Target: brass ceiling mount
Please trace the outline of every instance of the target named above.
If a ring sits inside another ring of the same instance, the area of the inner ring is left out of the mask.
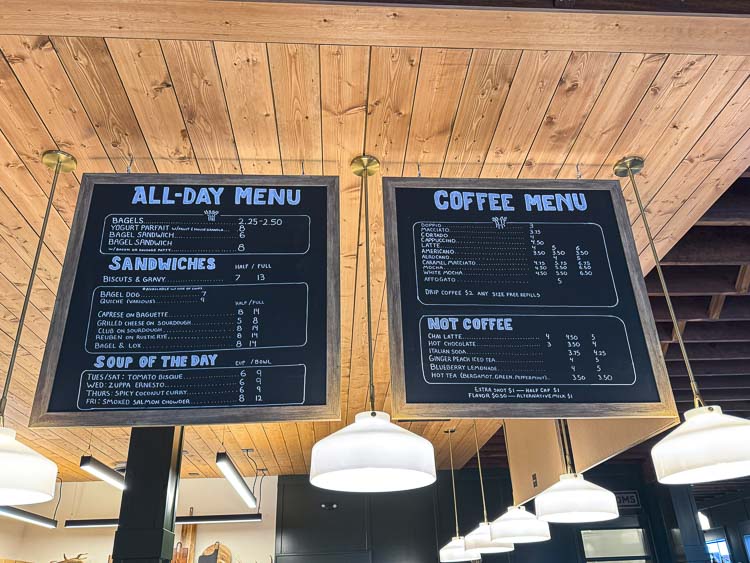
[[[644,166],[644,158],[637,156],[630,156],[620,159],[613,167],[614,174],[618,177],[628,177],[629,170],[635,175],[641,172]]]
[[[60,166],[59,171],[65,173],[72,172],[76,169],[77,163],[76,159],[73,155],[61,150],[47,150],[42,155],[42,163],[53,170],[59,165]]]
[[[369,155],[361,155],[353,159],[350,164],[352,172],[357,176],[361,177],[367,174],[367,176],[372,176],[377,173],[380,167],[380,162],[376,157]]]

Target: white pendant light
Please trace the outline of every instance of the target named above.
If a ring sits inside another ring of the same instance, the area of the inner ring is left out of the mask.
[[[471,532],[465,536],[465,540],[466,548],[484,554],[512,552],[514,548],[513,542],[501,541],[494,542],[491,536],[490,525],[488,521],[485,492],[483,482],[483,475],[481,463],[481,458],[476,425],[474,420],[473,425],[479,477],[484,520]]]
[[[7,428],[0,428],[0,506],[34,504],[48,501],[54,498],[57,474],[57,467],[55,463],[42,456],[30,448],[17,441],[15,431]]]
[[[693,395],[694,408],[685,412],[685,422],[654,446],[651,453],[658,481],[665,484],[686,484],[710,482],[742,477],[750,475],[750,421],[744,419],[723,414],[720,406],[706,406],[700,394],[687,352],[660,263],[658,254],[635,178],[645,165],[642,157],[624,157],[614,165],[614,175],[630,179],[655,263],[655,267],[674,329],[674,333],[681,352]]]
[[[585,523],[603,521],[614,519],[619,516],[616,498],[612,492],[585,480],[582,475],[574,473],[567,473],[560,476],[560,481],[537,496],[535,500],[535,510],[538,518],[547,522],[560,523]]]
[[[445,563],[464,562],[480,560],[482,555],[478,551],[468,550],[463,537],[453,537],[450,542],[440,549],[439,554],[439,559],[440,563]]]
[[[493,540],[515,543],[527,543],[547,541],[551,538],[551,535],[548,523],[537,518],[533,513],[529,512],[522,506],[512,506],[507,509],[506,513],[502,515],[493,522],[490,527],[491,536]]]
[[[481,522],[476,529],[466,535],[465,542],[467,550],[477,551],[481,554],[505,553],[513,551],[515,546],[512,542],[502,540],[494,541],[491,536],[490,524],[487,522]]]
[[[388,413],[372,411],[357,414],[354,423],[317,442],[312,449],[310,481],[314,486],[326,489],[350,492],[381,492],[407,490],[426,486],[435,482],[436,477],[433,445],[429,441],[390,422]]]
[[[15,431],[4,427],[6,411],[15,362],[19,348],[37,269],[40,259],[59,175],[62,172],[72,172],[76,167],[76,159],[68,153],[58,150],[52,150],[43,152],[42,163],[54,171],[48,199],[29,279],[20,314],[18,324],[0,400],[0,506],[33,504],[51,500],[54,496],[57,474],[57,467],[55,463],[45,458],[30,448],[17,441]]]
[[[452,452],[452,443],[451,436],[455,429],[451,429],[444,431],[448,436],[451,476],[455,525],[455,535],[450,542],[440,549],[439,554],[439,559],[440,563],[448,563],[481,560],[481,553],[477,550],[468,549],[465,538],[460,535],[458,517],[457,500],[454,471],[454,466]]]
[[[737,417],[724,414],[719,406],[703,406],[685,411],[685,421],[653,447],[651,454],[658,481],[670,485],[701,483],[736,478],[750,475],[750,421]]]
[[[350,165],[354,174],[362,178],[360,196],[365,212],[364,223],[365,239],[368,355],[369,375],[369,394],[370,410],[356,415],[354,423],[317,442],[312,449],[311,460],[310,482],[315,486],[326,489],[350,492],[382,492],[406,490],[427,486],[435,482],[436,472],[433,446],[429,441],[390,422],[388,413],[375,411],[372,327],[370,237],[368,176],[375,174],[379,167],[377,159],[371,156],[364,155],[354,159]],[[358,233],[357,249],[360,245],[360,229]]]

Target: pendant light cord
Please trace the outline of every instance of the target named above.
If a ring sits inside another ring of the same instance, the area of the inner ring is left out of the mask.
[[[365,223],[364,225],[365,229],[366,284],[367,318],[368,358],[369,382],[369,395],[370,409],[374,417],[375,414],[375,397],[372,337],[371,285],[370,242],[369,199],[368,180],[369,172],[366,168],[362,177],[363,184],[362,195],[364,199]]]
[[[556,421],[562,443],[563,459],[565,466],[566,473],[575,474],[575,468],[573,459],[572,448],[570,440],[568,424],[566,420],[562,419]]]
[[[454,511],[456,538],[460,537],[459,528],[458,517],[457,500],[455,480],[454,471],[454,466],[452,450],[452,444],[451,435],[455,430],[449,430],[445,432],[448,434],[449,447],[449,451],[451,471],[452,491],[453,495]]]
[[[479,476],[481,493],[483,509],[484,521],[486,523],[488,522],[488,518],[483,477],[480,455],[480,450],[479,446],[477,433],[476,420],[473,420],[473,426],[474,436],[477,454],[477,459]]]
[[[53,203],[53,200],[62,163],[59,159],[54,168],[54,172],[48,200],[39,235],[39,238],[34,258],[32,264],[31,271],[20,315],[16,334],[8,366],[7,374],[0,399],[0,426],[5,427],[5,415],[14,367],[25,323],[26,316],[30,302],[32,290],[38,267],[42,250],[44,245],[44,240]]]
[[[691,388],[693,395],[694,406],[697,408],[705,405],[698,388],[697,383],[691,365],[683,338],[668,290],[655,243],[649,224],[646,213],[636,181],[633,171],[630,165],[626,164],[628,174],[636,199],[645,230],[653,256],[657,273],[672,322],[677,341],[684,361]]]

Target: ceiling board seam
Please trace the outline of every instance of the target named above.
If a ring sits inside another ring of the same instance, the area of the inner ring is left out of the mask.
[[[748,128],[743,135],[741,135],[728,151],[722,159],[716,163],[709,173],[704,177],[693,192],[688,197],[684,199],[682,203],[675,212],[672,217],[676,216],[681,208],[686,205],[692,195],[699,190],[717,167],[721,165],[725,158],[733,151],[736,146],[743,142],[744,138],[750,133],[750,128]],[[672,223],[671,217],[670,220],[665,223],[654,236],[655,241],[659,238],[659,234]],[[644,250],[640,252],[639,256],[649,255],[650,251],[648,245]],[[665,252],[664,255],[668,253],[671,248]],[[662,260],[665,256],[661,256]],[[715,294],[707,294],[711,296]]]
[[[656,134],[652,145],[645,155],[638,155],[641,156],[648,156],[653,149],[656,143],[670,126],[675,117],[680,113],[690,99],[693,93],[701,82],[702,82],[706,75],[716,62],[717,57],[713,56],[710,64],[706,66],[706,68],[699,79],[696,80],[693,86],[680,105],[674,112],[673,116],[667,121],[663,129]],[[620,183],[623,193],[625,192],[630,183],[629,180],[621,180]],[[631,223],[633,226],[640,216],[640,212]],[[603,165],[610,161],[611,151]],[[615,160],[620,158],[628,155],[615,155]]]
[[[636,113],[638,108],[643,102],[651,88],[668,59],[669,55],[665,54],[659,67],[654,73],[654,77],[647,87],[645,88],[643,93],[637,104],[634,105],[633,109],[616,138],[614,139],[612,144],[607,151],[606,155],[603,162],[592,175],[592,178],[596,178],[609,157],[610,157],[612,151],[628,127],[631,122],[633,117]],[[661,54],[645,53],[644,52],[642,64],[648,56],[657,56]],[[575,147],[575,142],[571,150],[572,151]]]
[[[528,156],[533,147],[536,140],[543,125],[550,108],[560,88],[560,81],[562,77],[568,69],[573,55],[576,51],[570,51],[567,61],[559,77],[557,77],[557,85],[548,102],[547,107],[537,128],[536,132],[528,145],[528,147],[523,157],[519,159],[518,171],[515,176],[517,180],[520,176],[525,167]]]
[[[152,151],[145,134],[144,133],[139,119],[136,113],[129,95],[121,76],[117,65],[112,56],[108,42],[103,38],[103,44],[108,56],[111,61],[121,87],[130,108],[130,111],[133,116],[134,120],[148,153],[155,170],[158,170]],[[134,157],[131,153],[131,158],[135,158]]]
[[[323,75],[322,52],[321,45],[317,45],[318,65],[318,92],[320,123],[319,133],[320,139],[320,154],[321,174],[325,173],[325,168],[324,157],[325,159],[324,148],[323,117],[324,116],[323,109]]]
[[[215,67],[219,78],[218,82],[218,86],[221,92],[228,123],[232,136],[231,143],[233,147],[239,170],[241,174],[245,173],[243,169],[242,161],[239,154],[236,137],[227,98],[221,69],[216,52],[215,46],[215,42],[211,40],[210,44],[211,52]]]
[[[468,63],[465,69],[460,92],[453,115],[449,133],[446,140],[445,147],[443,151],[441,167],[439,177],[442,177],[448,152],[448,151],[459,111],[465,91],[466,83],[470,68],[475,55],[476,50],[472,48]]]
[[[734,92],[727,102],[708,125],[700,134],[680,160],[677,166],[671,172],[645,207],[648,214],[649,205],[654,202],[664,186],[668,183],[678,170],[679,166],[699,143],[711,127],[720,117],[725,108],[729,105],[742,87],[750,78],[747,77]],[[672,215],[673,218],[679,211],[701,187],[706,178],[708,178],[735,146],[740,143],[746,132],[738,136],[737,139],[727,151],[723,157],[714,164],[697,184],[694,190],[683,199],[681,204],[677,207]],[[663,224],[654,235],[655,242],[659,237],[659,235],[671,221],[671,217],[670,220]],[[633,221],[632,226],[637,222]],[[644,247],[644,251],[648,249]]]
[[[268,77],[270,88],[272,102],[274,109],[274,120],[276,132],[276,136],[279,159],[281,174],[284,175],[284,160],[282,156],[281,137],[278,122],[278,108],[276,102],[276,96],[275,89],[273,85],[272,69],[271,66],[270,56],[267,43],[263,43],[263,47],[266,57],[266,63],[268,70]]]
[[[581,126],[576,137],[570,145],[555,176],[555,179],[558,179],[560,174],[563,170],[568,159],[575,145],[589,120],[593,114],[597,104],[605,89],[607,84],[612,76],[617,65],[624,53],[617,53],[617,56],[608,74],[606,79],[602,82],[602,86],[592,104],[588,114]]]
[[[416,95],[418,88],[421,69],[423,58],[423,53],[424,49],[420,46],[419,51],[419,62],[417,69],[414,85],[414,91],[412,99],[409,123],[406,133],[406,141],[404,146],[402,167],[400,176],[404,175],[409,146],[409,142],[414,115],[414,109],[416,101]]]
[[[489,142],[484,150],[484,157],[478,170],[477,178],[481,177],[482,171],[483,170],[492,145],[494,134],[498,127],[509,98],[510,96],[510,91],[516,78],[523,54],[523,50],[519,50],[519,55],[514,68],[512,77],[508,85],[508,90],[505,95],[505,99],[502,106],[499,111],[495,126],[492,130],[492,135],[489,136]],[[508,52],[513,50],[504,50]]]
[[[0,190],[6,197],[17,213],[21,220],[27,224],[32,231],[36,234],[38,239],[39,234],[38,230],[32,225],[21,210],[17,206],[11,193],[7,193],[2,185],[0,185]],[[30,172],[25,162],[10,143],[4,133],[0,129],[0,134],[5,138],[6,142],[17,158],[24,166],[33,182],[39,189],[41,194],[47,195]],[[49,252],[56,262],[62,266],[62,262],[45,241],[44,246]],[[8,241],[9,245],[24,263],[27,263],[16,249],[17,245],[12,244]],[[67,224],[57,210],[53,205],[54,211],[67,227]],[[50,288],[45,282],[45,286],[49,288],[53,293],[56,292],[56,288]]]
[[[60,149],[59,144],[49,129],[46,123],[42,118],[36,106],[32,101],[12,66],[9,62],[3,50],[0,47],[0,56],[11,73],[19,87],[24,94],[29,105],[32,109],[48,136],[54,146],[48,149]],[[80,184],[79,172],[75,171],[71,173]],[[28,167],[28,166],[24,161],[24,164]]]
[[[58,63],[64,74],[89,123],[101,146],[102,152],[106,155],[111,167],[114,172],[116,172],[116,167],[105,147],[105,144],[101,137],[90,116],[88,110],[81,99],[78,91],[69,73],[60,56],[54,41],[53,41],[51,36],[47,36],[47,40],[49,41]]]
[[[182,104],[180,101],[178,93],[173,79],[171,70],[168,64],[164,52],[162,40],[157,40],[159,51],[170,82],[170,89],[174,96],[178,110],[179,110],[182,122],[181,124],[184,131],[190,144],[190,148],[192,159],[196,166],[199,174],[202,174],[200,159],[196,153],[187,123],[184,116]]]

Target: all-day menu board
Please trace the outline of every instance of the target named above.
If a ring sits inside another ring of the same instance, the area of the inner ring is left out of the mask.
[[[58,294],[32,418],[35,425],[187,424],[240,421],[321,419],[338,417],[339,400],[338,181],[328,177],[157,176],[132,174],[84,176]]]
[[[667,416],[673,414],[671,393],[620,187],[617,182],[406,179],[384,179],[392,383],[395,416],[454,417],[467,416],[522,417]]]

